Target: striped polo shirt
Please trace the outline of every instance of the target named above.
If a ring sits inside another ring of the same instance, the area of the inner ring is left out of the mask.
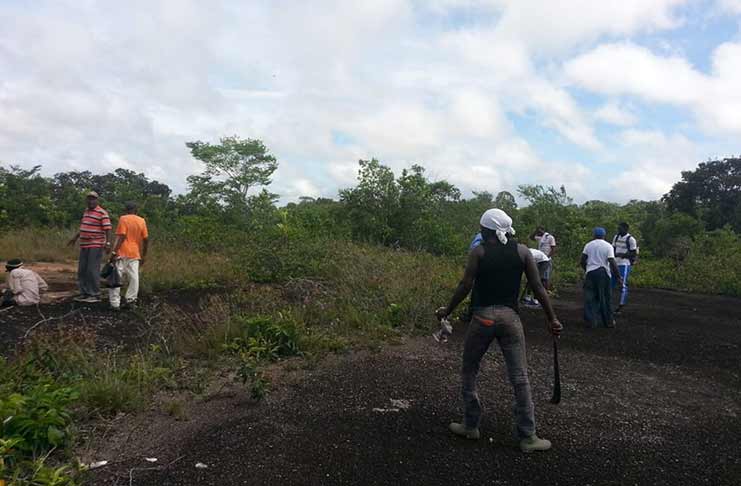
[[[99,206],[92,210],[86,209],[81,220],[80,231],[80,248],[104,248],[106,240],[105,232],[112,229],[111,221],[107,212]]]

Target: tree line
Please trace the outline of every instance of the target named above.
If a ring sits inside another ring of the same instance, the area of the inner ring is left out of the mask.
[[[431,181],[422,165],[413,165],[397,174],[377,159],[359,161],[357,185],[340,190],[337,199],[306,197],[278,208],[278,196],[268,190],[278,162],[260,140],[223,137],[218,144],[198,141],[186,144],[193,157],[204,163],[205,172],[187,177],[188,191],[175,196],[167,185],[130,170],[119,169],[107,174],[93,174],[88,171],[60,172],[49,178],[40,174],[41,165],[27,170],[13,165],[0,165],[0,230],[31,226],[72,227],[77,223],[84,204],[84,192],[96,190],[112,215],[121,214],[125,201],[136,200],[152,226],[180,231],[187,239],[218,245],[223,224],[234,230],[288,232],[359,241],[447,255],[463,254],[477,228],[478,216],[489,207],[500,207],[511,214],[522,238],[536,226],[543,225],[558,238],[561,251],[576,256],[595,225],[607,226],[609,232],[621,221],[627,221],[641,242],[641,251],[661,257],[685,258],[697,236],[719,230],[726,236],[741,233],[741,157],[703,162],[695,170],[683,172],[681,178],[661,200],[619,204],[596,200],[575,204],[564,188],[525,185],[495,194],[482,190],[465,199],[458,188],[445,180]],[[519,208],[515,194],[526,204]]]

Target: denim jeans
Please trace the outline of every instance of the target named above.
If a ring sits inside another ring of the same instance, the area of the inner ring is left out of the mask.
[[[607,327],[612,325],[613,321],[613,313],[611,305],[611,277],[603,267],[589,272],[585,275],[584,290],[584,319],[588,326],[594,327],[601,325]]]
[[[463,424],[468,428],[475,428],[479,426],[482,408],[476,389],[477,377],[482,359],[495,338],[498,342],[505,360],[509,380],[514,390],[514,403],[513,410],[516,422],[517,433],[520,438],[530,437],[535,434],[534,408],[528,376],[524,334],[519,316],[513,309],[504,306],[474,307],[472,320],[469,326],[464,345],[462,375],[462,390],[465,411]]]
[[[623,279],[623,284],[620,290],[620,294],[619,305],[623,306],[627,303],[628,291],[628,280],[632,267],[629,265],[618,265],[620,275]],[[612,274],[612,286],[614,289],[617,285],[617,276]]]

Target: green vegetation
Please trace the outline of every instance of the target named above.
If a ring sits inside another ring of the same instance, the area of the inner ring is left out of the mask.
[[[187,144],[193,156],[205,163],[205,173],[188,178],[190,192],[173,197],[167,186],[122,168],[104,176],[75,171],[42,178],[38,169],[0,168],[0,260],[16,257],[41,261],[74,261],[77,251],[65,246],[81,213],[86,190],[95,189],[115,219],[126,200],[137,200],[150,225],[151,251],[142,272],[143,293],[177,289],[202,301],[197,311],[187,313],[167,302],[139,309],[134,317],[146,323],[147,338],[133,349],[100,349],[91,331],[37,331],[11,361],[0,361],[0,477],[18,485],[72,485],[83,479],[73,457],[76,423],[148,407],[159,390],[205,396],[214,370],[227,369],[256,401],[270,392],[270,363],[297,356],[308,363],[326,353],[357,347],[374,347],[410,334],[429,332],[433,309],[445,303],[461,272],[469,242],[478,229],[478,216],[489,207],[502,207],[512,215],[521,241],[539,224],[557,237],[556,285],[580,282],[579,253],[597,224],[613,232],[620,220],[628,222],[641,247],[639,265],[631,277],[633,285],[741,295],[741,240],[739,233],[741,158],[710,162],[687,174],[662,201],[633,201],[622,205],[595,200],[575,205],[564,187],[523,186],[494,195],[483,191],[466,198],[451,183],[428,180],[423,167],[416,164],[397,176],[376,159],[361,161],[357,186],[340,191],[339,200],[304,198],[299,202],[276,208],[276,196],[266,189],[278,164],[261,141],[226,137],[217,144],[194,142]],[[184,400],[168,397],[162,404],[163,412],[180,421],[189,419]],[[702,177],[711,177],[705,191]]]

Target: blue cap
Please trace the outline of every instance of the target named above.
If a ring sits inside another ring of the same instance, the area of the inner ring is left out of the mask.
[[[595,229],[594,227],[593,233],[595,237],[602,237],[602,238],[606,236],[606,232],[605,228],[601,227],[596,227]]]

